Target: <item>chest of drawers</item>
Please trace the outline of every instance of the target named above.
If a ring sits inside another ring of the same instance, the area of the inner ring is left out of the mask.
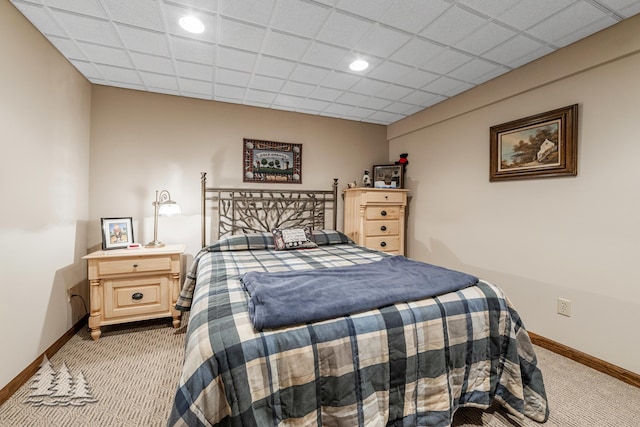
[[[407,203],[407,196],[408,190],[396,189],[354,188],[344,190],[345,205],[344,210],[344,232],[359,245],[393,254],[405,255],[405,210]]]
[[[161,248],[123,249],[107,251],[97,251],[83,257],[88,263],[88,277],[90,284],[90,310],[89,325],[93,339],[97,340],[101,334],[100,326],[164,317],[173,317],[173,327],[180,327],[180,312],[174,309],[180,288],[181,264],[181,255],[185,249],[185,245],[167,245]]]

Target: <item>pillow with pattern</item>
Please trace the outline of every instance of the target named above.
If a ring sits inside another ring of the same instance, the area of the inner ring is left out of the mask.
[[[306,227],[281,229],[277,228],[272,230],[275,248],[277,250],[286,250],[297,249],[314,248],[318,247],[314,240],[311,228],[307,226]]]

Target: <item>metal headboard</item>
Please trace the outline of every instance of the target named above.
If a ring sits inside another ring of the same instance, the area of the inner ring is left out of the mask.
[[[327,228],[327,212],[331,211],[333,230],[337,227],[337,198],[338,179],[334,177],[332,190],[285,190],[242,188],[220,188],[206,187],[206,173],[201,171],[202,222],[201,226],[202,246],[206,246],[207,236],[207,210],[213,211],[217,210],[218,228],[217,238],[232,234],[270,231],[275,228],[310,226],[315,229],[322,229]]]

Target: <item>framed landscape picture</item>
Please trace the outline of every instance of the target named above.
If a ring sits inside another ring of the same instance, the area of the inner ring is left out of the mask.
[[[490,181],[566,176],[577,176],[578,104],[573,105],[498,125],[490,128]]]
[[[243,182],[282,183],[302,183],[302,172],[301,168],[302,154],[302,144],[289,143],[249,139],[244,138],[243,141]]]

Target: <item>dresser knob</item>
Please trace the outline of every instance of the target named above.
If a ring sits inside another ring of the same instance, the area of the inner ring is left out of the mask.
[[[387,227],[383,225],[383,226],[380,227],[381,232],[382,231],[386,231],[387,229]]]
[[[138,301],[136,300],[141,300],[143,298],[143,294],[141,293],[135,293],[132,295],[132,299]]]
[[[382,211],[381,212],[381,216],[386,216],[387,214],[388,213],[384,210]]]
[[[382,247],[386,247],[387,243],[386,245],[386,241],[385,243],[384,241],[380,243],[381,248]]]
[[[138,266],[138,264],[133,264],[133,268],[137,268]]]

